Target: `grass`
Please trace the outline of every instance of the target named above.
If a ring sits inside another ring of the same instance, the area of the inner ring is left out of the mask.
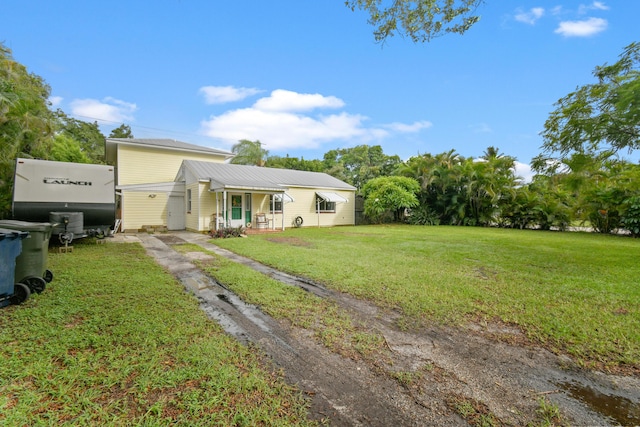
[[[212,257],[208,261],[198,260],[195,264],[237,294],[246,302],[259,306],[264,312],[277,319],[286,319],[291,325],[309,330],[328,348],[337,353],[354,359],[371,356],[378,353],[383,347],[384,340],[380,334],[368,331],[365,325],[360,325],[332,301],[320,298],[299,288],[288,286],[250,268],[227,259],[193,244],[179,244],[172,247],[181,253],[194,252],[204,252]]]
[[[0,425],[76,426],[125,426],[134,425],[157,426],[199,426],[308,425],[306,403],[297,391],[286,385],[280,374],[273,372],[264,365],[255,349],[244,347],[229,337],[199,309],[198,302],[135,244],[109,245],[75,244],[75,252],[68,254],[49,253],[49,267],[55,274],[54,280],[42,294],[34,296],[22,305],[0,309]]]
[[[462,326],[470,321],[507,323],[521,328],[529,340],[542,344],[556,352],[566,352],[585,365],[639,372],[640,366],[640,262],[640,240],[622,237],[583,233],[566,233],[463,227],[359,226],[324,229],[311,228],[291,229],[277,235],[254,235],[246,239],[217,239],[216,244],[285,271],[318,280],[335,289],[373,301],[381,306],[400,310],[404,315],[402,323],[408,327],[418,327],[424,322],[433,321]]]

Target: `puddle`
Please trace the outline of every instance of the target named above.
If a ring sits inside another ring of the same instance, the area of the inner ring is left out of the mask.
[[[558,383],[559,387],[568,392],[572,397],[585,403],[594,410],[606,416],[611,418],[623,426],[636,425],[640,425],[640,405],[639,405],[624,397],[605,394],[591,387],[582,385],[575,382],[565,383]]]

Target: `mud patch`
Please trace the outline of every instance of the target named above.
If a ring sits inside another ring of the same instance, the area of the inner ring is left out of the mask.
[[[611,418],[621,425],[640,425],[640,406],[625,397],[611,395],[601,392],[596,389],[589,386],[585,386],[576,382],[565,382],[557,384],[561,389],[568,391],[571,396],[585,403],[598,412]]]
[[[283,244],[287,244],[292,246],[305,247],[312,247],[313,245],[305,240],[295,237],[282,237],[278,236],[276,237],[272,237],[265,239],[271,242]]]

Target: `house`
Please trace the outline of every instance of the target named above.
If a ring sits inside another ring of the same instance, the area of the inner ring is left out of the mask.
[[[208,148],[169,139],[128,139],[108,138],[105,144],[107,162],[115,166],[119,230],[134,231],[150,226],[178,230],[206,231],[223,227],[251,226],[255,228],[283,229],[292,226],[327,226],[355,224],[355,188],[327,174],[321,173],[227,164],[234,154],[226,151]]]
[[[184,186],[174,181],[174,179],[184,159],[223,163],[234,156],[231,152],[203,147],[170,139],[146,139],[108,138],[105,142],[106,161],[115,167],[117,215],[121,222],[119,230],[137,230],[147,226],[166,226],[170,229],[184,229]]]
[[[256,228],[284,229],[293,226],[330,226],[355,224],[355,187],[324,173],[207,162],[190,160],[184,160],[175,181],[184,184],[186,205],[186,228],[195,231],[203,231],[225,227],[250,226]]]

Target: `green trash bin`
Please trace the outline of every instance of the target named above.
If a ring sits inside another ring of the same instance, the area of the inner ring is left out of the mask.
[[[47,270],[48,256],[48,247],[53,227],[52,223],[40,223],[10,220],[0,220],[0,228],[28,232],[29,236],[22,241],[22,253],[16,258],[15,271],[15,278],[16,282],[25,284],[29,287],[30,291],[40,293],[45,289],[47,283],[53,279],[53,275],[51,271]]]

